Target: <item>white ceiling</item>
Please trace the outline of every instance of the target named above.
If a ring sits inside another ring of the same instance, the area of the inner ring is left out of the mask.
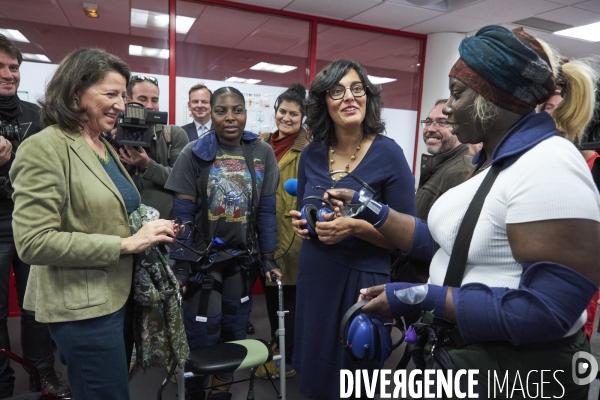
[[[512,22],[531,17],[535,17],[574,26],[600,22],[600,0],[236,0],[235,2],[335,19],[422,34],[453,32],[473,34],[481,27],[491,24],[499,24],[511,29],[517,27]],[[577,57],[600,54],[600,42],[594,43],[573,39],[563,38],[546,31],[525,28],[529,32],[544,39],[558,49],[561,54],[567,57]],[[443,11],[444,6],[448,6],[451,11]],[[413,4],[427,4],[420,7]]]

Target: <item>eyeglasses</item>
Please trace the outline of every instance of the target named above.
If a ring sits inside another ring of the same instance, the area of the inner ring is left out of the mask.
[[[327,91],[332,100],[338,100],[344,98],[347,89],[349,89],[354,97],[363,97],[366,93],[366,86],[362,83],[356,83],[351,86],[347,88],[342,85],[338,85],[334,86]]]
[[[150,82],[158,87],[158,82],[157,78],[151,76],[135,75],[131,77],[131,81],[136,82],[142,82],[145,80],[149,81]]]
[[[452,125],[445,120],[445,119],[435,121],[430,119],[426,119],[420,121],[422,128],[429,127],[433,125],[436,125],[441,128],[449,127]]]

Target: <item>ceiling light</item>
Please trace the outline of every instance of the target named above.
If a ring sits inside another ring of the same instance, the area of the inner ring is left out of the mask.
[[[261,82],[261,80],[254,79],[250,79],[234,77],[230,77],[225,80],[225,81],[229,82],[240,83],[255,84]]]
[[[91,18],[97,18],[99,17],[98,10],[98,5],[93,3],[83,3],[83,8],[86,15],[87,16]]]
[[[297,67],[293,66],[274,64],[263,62],[261,62],[249,68],[255,70],[260,70],[264,71],[280,73],[284,73],[297,69]]]
[[[51,60],[46,56],[42,54],[22,53],[23,59],[26,60],[36,61],[47,62],[51,62]]]
[[[131,8],[131,20],[130,22],[131,26],[146,28],[151,27],[168,29],[170,18],[168,14],[139,9]],[[186,34],[194,23],[196,18],[181,16],[176,16],[176,33]]]
[[[567,29],[554,32],[554,34],[578,39],[592,42],[596,42],[600,41],[600,22]]]
[[[129,45],[129,54],[133,56],[143,56],[156,58],[167,59],[169,58],[169,49],[162,49],[133,45]]]
[[[0,29],[0,33],[7,37],[9,40],[29,43],[29,41],[20,31],[12,29]]]
[[[368,75],[368,78],[371,83],[379,85],[379,84],[383,84],[391,82],[398,80],[393,78],[380,77]]]

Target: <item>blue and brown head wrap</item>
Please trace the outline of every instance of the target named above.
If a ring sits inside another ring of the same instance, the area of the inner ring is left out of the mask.
[[[539,42],[532,36],[524,32],[521,27],[512,32],[503,27],[490,25],[482,28],[473,36],[464,39],[459,46],[460,57],[451,70],[449,76],[456,78],[499,107],[524,115],[532,111],[537,105],[547,100],[554,92],[556,87],[554,78],[548,57]]]

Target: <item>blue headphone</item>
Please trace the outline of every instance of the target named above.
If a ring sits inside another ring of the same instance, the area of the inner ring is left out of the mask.
[[[323,218],[322,214],[329,214],[333,213],[332,208],[330,201],[318,196],[308,196],[302,200],[301,203],[304,203],[306,200],[313,199],[321,200],[320,201],[329,205],[329,207],[324,207],[318,208],[313,204],[307,204],[303,206],[300,210],[301,218],[307,220],[306,228],[311,236],[317,236],[316,229],[316,222],[324,222],[327,220]]]
[[[340,329],[342,344],[346,353],[353,362],[358,363],[370,362],[375,363],[379,363],[387,360],[390,356],[392,351],[398,347],[404,341],[405,333],[401,326],[397,323],[384,323],[378,318],[361,312],[362,307],[371,300],[364,300],[355,304],[347,311],[342,319]],[[401,331],[401,337],[397,343],[392,343],[391,334],[387,328],[388,326],[395,327]]]

